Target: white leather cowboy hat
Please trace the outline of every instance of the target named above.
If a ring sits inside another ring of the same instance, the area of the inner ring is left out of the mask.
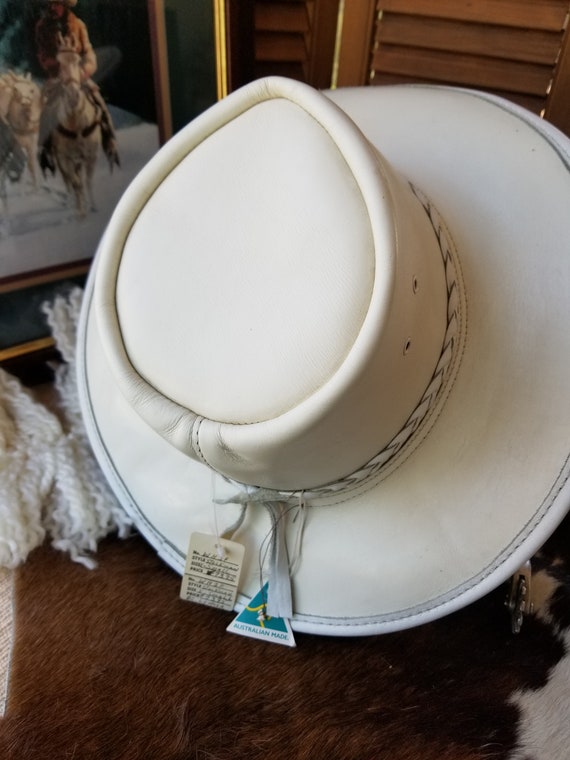
[[[449,613],[497,587],[538,549],[566,513],[570,502],[570,143],[558,130],[508,102],[476,92],[424,86],[346,89],[322,94],[300,83],[274,77],[252,83],[221,101],[170,140],[142,171],[121,199],[101,243],[85,297],[79,337],[79,383],[85,420],[92,444],[112,487],[142,533],[173,568],[182,573],[191,532],[233,535],[246,549],[236,606],[245,604],[269,577],[270,613],[289,617],[294,630],[340,635],[373,634],[412,626]]]

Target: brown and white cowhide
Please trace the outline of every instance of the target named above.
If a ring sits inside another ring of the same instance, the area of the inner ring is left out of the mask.
[[[71,759],[76,760],[258,760],[270,758],[297,760],[565,760],[570,757],[570,662],[566,653],[570,642],[570,520],[566,520],[534,562],[538,610],[525,621],[521,633],[513,636],[504,604],[505,589],[500,589],[458,613],[416,629],[365,639],[332,639],[297,634],[296,650],[247,639],[224,632],[233,615],[179,601],[179,580],[140,538],[104,541],[99,548],[99,567],[92,572],[48,548],[37,549],[17,573],[15,589],[15,636],[6,713],[0,724],[0,757],[9,760]]]

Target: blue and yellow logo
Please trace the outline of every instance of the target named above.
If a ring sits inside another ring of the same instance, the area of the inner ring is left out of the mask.
[[[255,638],[263,639],[292,646],[296,646],[289,622],[283,618],[267,616],[266,605],[268,584],[266,583],[258,593],[228,627],[228,631]]]

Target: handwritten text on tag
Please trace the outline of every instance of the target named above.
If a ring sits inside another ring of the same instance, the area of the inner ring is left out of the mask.
[[[192,533],[180,593],[182,599],[229,611],[234,608],[244,554],[244,547],[239,543],[207,534]]]

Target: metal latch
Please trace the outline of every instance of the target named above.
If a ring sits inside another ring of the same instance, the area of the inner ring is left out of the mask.
[[[520,632],[525,615],[531,614],[534,610],[534,606],[531,597],[531,562],[527,561],[524,565],[519,568],[510,580],[510,588],[505,603],[509,611],[511,618],[511,631],[516,634]]]

